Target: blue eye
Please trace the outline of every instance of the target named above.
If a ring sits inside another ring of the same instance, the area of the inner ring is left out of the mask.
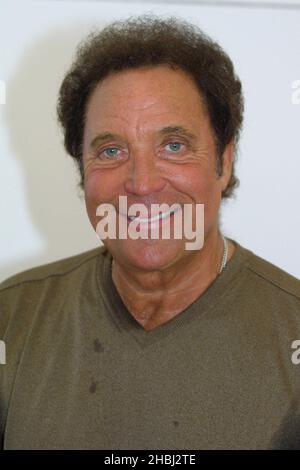
[[[119,149],[115,147],[108,147],[110,148],[106,148],[103,152],[105,156],[110,158],[119,156],[118,151],[119,153]]]
[[[166,147],[170,147],[167,149],[172,152],[176,152],[175,153],[180,151],[182,147],[182,144],[178,142],[171,142],[166,145]]]

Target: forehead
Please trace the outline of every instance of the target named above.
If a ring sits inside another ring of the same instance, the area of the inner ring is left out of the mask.
[[[138,126],[145,128],[155,124],[165,124],[170,120],[198,121],[206,117],[206,109],[202,97],[193,79],[185,71],[162,65],[153,67],[145,67],[137,69],[122,71],[109,76],[98,84],[89,99],[86,110],[86,126],[89,127],[109,125],[130,126],[134,128]]]

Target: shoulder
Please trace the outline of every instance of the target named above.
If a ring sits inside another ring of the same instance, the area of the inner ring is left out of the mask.
[[[252,277],[255,282],[259,285],[264,285],[283,294],[294,298],[300,300],[300,280],[290,274],[272,263],[248,250],[244,249],[248,254],[246,266],[248,272]]]
[[[237,258],[242,269],[239,272],[239,280],[236,282],[238,295],[237,298],[240,308],[249,313],[252,319],[256,316],[258,324],[266,321],[269,326],[275,323],[284,329],[288,329],[292,324],[297,326],[297,334],[300,334],[300,280],[269,261],[238,244],[237,245]]]
[[[98,262],[105,254],[107,252],[104,246],[101,247],[50,263],[32,268],[12,276],[7,279],[0,284],[0,295],[6,291],[12,290],[27,285],[42,284],[46,281],[57,278],[63,278],[73,273],[75,274],[85,269],[90,269],[92,265]]]
[[[35,318],[43,318],[46,314],[51,317],[59,311],[61,316],[66,309],[66,301],[70,308],[80,302],[83,294],[87,289],[97,289],[97,271],[108,251],[103,246],[96,249],[30,269],[15,275],[9,278],[0,284],[0,339],[10,327],[12,331],[17,331],[17,336],[21,336],[35,320]]]

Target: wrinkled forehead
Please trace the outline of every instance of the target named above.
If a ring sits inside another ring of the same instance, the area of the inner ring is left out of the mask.
[[[145,68],[123,71],[109,76],[98,84],[89,98],[86,109],[86,129],[91,130],[96,126],[98,131],[100,126],[119,126],[134,129],[138,132],[144,132],[152,126],[160,127],[167,124],[174,119],[185,122],[200,121],[206,118],[207,112],[198,88],[191,77],[181,70],[175,70],[167,66],[156,66],[158,67]]]

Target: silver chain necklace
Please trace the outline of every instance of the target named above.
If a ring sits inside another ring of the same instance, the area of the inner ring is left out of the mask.
[[[226,266],[228,255],[228,244],[227,240],[222,233],[221,237],[222,236],[224,247],[223,253],[220,270],[219,269],[219,274],[221,273]]]

